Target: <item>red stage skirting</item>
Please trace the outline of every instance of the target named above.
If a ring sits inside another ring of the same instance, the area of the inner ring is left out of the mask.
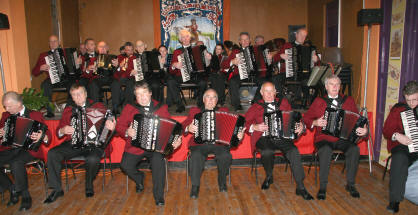
[[[313,142],[314,133],[307,129],[307,132],[301,137],[295,143],[299,150],[301,154],[312,154],[314,149]],[[239,159],[252,158],[250,142],[250,136],[246,135],[243,141],[237,148],[231,149],[233,159]],[[125,143],[122,138],[118,137],[114,137],[111,143],[113,147],[113,151],[111,155],[112,163],[120,163],[124,148]],[[58,125],[59,120],[46,120],[46,123],[53,134],[52,141],[48,147],[42,148],[46,159],[47,151],[54,146],[59,145],[62,141],[57,138],[56,133],[56,129]],[[193,135],[189,135],[185,138],[183,138],[183,143],[180,148],[175,151],[169,158],[169,161],[184,161],[188,150],[187,147],[187,143],[189,139]],[[363,141],[359,143],[360,149],[360,155],[367,155],[367,143]],[[173,116],[172,118],[177,121],[181,123],[186,119],[186,116]],[[371,128],[373,128],[373,124],[372,113],[369,112],[368,116],[370,120]]]

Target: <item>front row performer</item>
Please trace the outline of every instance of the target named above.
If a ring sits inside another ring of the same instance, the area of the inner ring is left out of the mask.
[[[277,149],[282,151],[290,162],[291,168],[297,185],[296,194],[301,196],[306,200],[310,200],[314,198],[307,192],[303,182],[305,176],[301,161],[301,155],[291,139],[277,138],[275,139],[266,137],[266,133],[269,129],[269,126],[265,124],[263,118],[265,113],[277,111],[290,111],[291,107],[286,98],[276,98],[276,90],[274,85],[270,82],[265,82],[262,86],[260,92],[263,100],[258,101],[250,107],[245,115],[246,121],[246,127],[248,132],[251,136],[251,141],[252,151],[254,151],[254,145],[261,154],[261,160],[266,174],[266,178],[261,187],[263,189],[268,189],[273,182],[274,153]],[[295,133],[299,136],[303,131],[304,125],[300,122],[295,124]]]
[[[230,146],[219,144],[216,142],[206,142],[203,144],[196,143],[194,138],[190,138],[189,144],[191,155],[191,177],[192,187],[190,197],[195,199],[198,198],[200,184],[200,180],[204,167],[205,161],[209,153],[214,153],[216,157],[216,161],[218,168],[218,183],[220,192],[227,192],[226,177],[232,161],[232,156],[230,152]],[[204,108],[201,109],[197,107],[191,108],[187,119],[183,122],[183,126],[185,129],[185,134],[195,134],[199,132],[199,128],[195,125],[194,120],[196,115],[205,111],[212,111],[229,112],[228,108],[225,107],[217,108],[218,96],[214,89],[209,89],[204,92],[203,98]],[[245,129],[237,133],[238,140],[242,140]],[[226,128],[215,128],[214,132],[215,134],[217,129],[229,129],[225,127]],[[214,122],[215,126],[218,123]]]
[[[19,211],[31,209],[32,199],[28,190],[28,180],[25,165],[29,162],[35,160],[36,158],[43,159],[43,155],[41,151],[37,150],[28,150],[21,147],[8,147],[0,146],[0,166],[2,167],[6,164],[10,165],[12,175],[14,179],[14,184],[7,176],[4,171],[0,171],[0,187],[10,190],[10,201],[6,204],[9,206],[17,204],[21,196],[22,200]],[[2,99],[3,106],[5,107],[6,112],[3,112],[0,123],[0,138],[2,138],[6,135],[5,126],[7,119],[13,115],[29,118],[39,122],[44,123],[44,118],[40,112],[30,110],[23,105],[23,101],[21,96],[15,92],[10,91],[10,92],[5,93]],[[36,131],[29,137],[35,142],[41,141],[44,144],[48,144],[48,141],[51,140],[51,134],[48,129],[45,133],[43,140],[41,139],[43,135],[42,131]],[[24,134],[19,134],[23,136]]]
[[[325,200],[330,165],[333,152],[336,149],[344,152],[347,171],[347,183],[345,188],[353,198],[358,198],[361,196],[355,187],[355,179],[358,169],[360,153],[356,141],[350,141],[323,133],[323,128],[327,126],[327,119],[324,118],[324,114],[327,108],[340,109],[353,112],[358,113],[357,107],[352,97],[339,94],[341,81],[337,75],[333,75],[325,78],[325,86],[327,93],[327,97],[320,97],[316,98],[304,116],[304,121],[307,127],[311,129],[316,128],[314,141],[319,159],[320,172],[319,170],[320,188],[317,195],[317,199],[321,200]],[[368,131],[366,126],[355,128],[355,134],[359,137],[365,137]]]
[[[83,132],[79,128],[75,129],[75,125],[73,122],[74,113],[78,110],[86,110],[86,108],[90,108],[105,109],[105,106],[101,103],[93,103],[93,101],[87,99],[87,92],[84,86],[77,84],[73,84],[70,89],[70,93],[75,105],[66,107],[63,112],[62,117],[57,128],[57,136],[61,138],[65,137],[65,141],[53,148],[48,153],[48,158],[47,162],[48,170],[48,181],[49,187],[53,189],[53,190],[43,203],[52,203],[58,198],[64,195],[61,185],[61,170],[63,161],[78,156],[85,156],[86,174],[85,193],[86,197],[92,197],[94,194],[93,185],[93,181],[99,169],[100,161],[104,153],[104,149],[99,147],[77,147],[73,144],[74,140],[79,132]],[[114,130],[116,121],[112,120],[107,120],[105,123],[105,127],[109,130]]]
[[[418,81],[409,81],[403,89],[403,94],[407,103],[399,103],[392,107],[383,127],[383,134],[387,141],[387,149],[392,155],[390,170],[389,193],[389,205],[387,206],[387,210],[393,213],[399,212],[399,204],[404,198],[406,183],[408,177],[408,167],[418,159],[418,146],[412,147],[418,142],[416,138],[417,134],[416,133],[409,136],[405,127],[413,126],[416,129],[410,129],[411,132],[416,131],[418,119],[417,113],[418,101]]]
[[[162,153],[155,151],[154,152],[146,151],[131,144],[133,137],[137,136],[133,124],[134,116],[138,114],[152,114],[164,118],[170,118],[167,105],[162,105],[156,101],[151,99],[152,95],[151,89],[147,82],[143,81],[140,81],[134,84],[135,103],[127,104],[122,111],[116,127],[116,131],[126,142],[121,164],[121,168],[136,184],[136,192],[140,193],[144,188],[143,182],[145,174],[137,169],[137,164],[141,162],[146,156],[151,162],[153,186],[153,194],[157,206],[161,206],[165,204],[164,200],[165,168],[164,156]],[[178,138],[173,144],[173,148],[175,149],[181,145],[181,138]],[[164,130],[160,130],[160,132],[168,132]]]

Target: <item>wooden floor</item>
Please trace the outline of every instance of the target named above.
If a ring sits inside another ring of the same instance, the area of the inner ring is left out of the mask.
[[[313,200],[308,202],[295,195],[295,184],[290,181],[290,171],[284,173],[284,164],[276,165],[274,171],[274,183],[267,192],[260,189],[260,184],[256,186],[255,177],[251,173],[249,167],[232,166],[232,183],[228,188],[228,193],[218,193],[216,168],[210,168],[204,171],[201,181],[200,196],[198,200],[190,200],[189,195],[190,190],[186,188],[186,172],[182,169],[169,170],[169,191],[166,195],[166,205],[162,207],[157,207],[152,196],[151,179],[151,173],[146,170],[145,187],[144,193],[135,194],[135,184],[129,179],[129,193],[126,192],[126,176],[117,169],[112,180],[110,175],[106,176],[107,183],[103,192],[101,188],[103,178],[100,172],[95,182],[96,195],[92,198],[86,199],[84,195],[84,173],[78,173],[76,180],[70,177],[70,191],[54,203],[47,205],[42,203],[45,198],[42,175],[30,175],[29,180],[33,204],[32,208],[26,212],[18,212],[19,204],[11,207],[5,207],[9,196],[8,192],[5,193],[5,201],[0,206],[0,214],[112,214],[220,214],[352,214],[387,214],[385,209],[388,202],[388,176],[383,183],[381,179],[382,169],[374,167],[373,177],[369,175],[367,163],[361,162],[357,177],[357,187],[361,195],[361,199],[352,199],[344,189],[345,178],[341,173],[342,164],[333,164],[331,168],[326,201]],[[405,199],[400,205],[400,214],[418,214],[418,207]],[[306,176],[305,183],[308,190],[312,195],[316,195],[318,188],[315,184],[313,170],[311,174]],[[264,180],[264,172],[260,166],[259,171],[259,181]],[[307,166],[304,171],[307,175]]]

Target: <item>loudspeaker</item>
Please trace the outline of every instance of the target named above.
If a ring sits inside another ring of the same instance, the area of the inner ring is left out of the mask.
[[[8,17],[6,14],[0,13],[0,30],[6,30],[10,28]]]
[[[358,21],[358,25],[361,26],[372,24],[382,24],[383,22],[383,10],[381,9],[361,9],[358,13],[358,17],[357,15]]]

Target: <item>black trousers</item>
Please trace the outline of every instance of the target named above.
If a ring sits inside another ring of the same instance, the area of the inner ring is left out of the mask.
[[[180,94],[180,86],[183,82],[182,78],[183,77],[179,76],[170,75],[167,81],[167,89],[168,93],[167,104],[176,104],[179,108],[179,106],[183,106]],[[200,108],[203,104],[203,94],[207,87],[207,82],[205,78],[200,76],[199,74],[192,74],[192,78],[189,82],[194,83],[197,85],[197,104]]]
[[[229,82],[229,92],[230,94],[231,104],[234,108],[238,108],[240,105],[240,97],[239,92],[241,81],[239,75],[236,75],[230,79]]]
[[[296,184],[299,189],[305,189],[303,182],[305,175],[301,160],[300,154],[297,148],[294,144],[292,140],[281,139],[277,140],[273,140],[265,137],[262,137],[257,141],[256,146],[261,154],[261,161],[263,165],[266,175],[266,177],[273,177],[274,157],[275,150],[279,150],[283,152],[287,159],[289,160],[293,176],[294,176]]]
[[[284,73],[280,73],[276,75],[274,75],[271,79],[272,83],[274,84],[277,92],[277,96],[279,97],[283,97],[285,92],[284,91],[285,84],[286,78],[286,74]]]
[[[65,87],[67,91],[68,95],[67,96],[67,103],[71,103],[72,99],[70,94],[69,91],[71,85],[75,83],[75,80],[71,79],[68,79],[59,83],[52,85],[50,79],[45,79],[41,84],[41,88],[43,91],[43,95],[46,97],[52,102],[52,91],[54,88],[58,88]],[[46,107],[48,112],[49,113],[53,113],[52,109],[48,106]]]
[[[138,164],[146,157],[150,160],[152,173],[153,189],[153,193],[155,201],[164,200],[164,196],[165,178],[166,177],[164,156],[160,153],[156,152],[145,152],[140,155],[131,154],[131,153],[124,152],[121,163],[121,169],[137,184],[143,183],[144,173],[137,168]]]
[[[112,102],[113,110],[116,111],[118,107],[122,104],[122,98],[124,98],[125,104],[128,103],[132,103],[134,100],[134,89],[135,79],[131,78],[122,78],[119,80],[114,79],[111,84]],[[121,90],[122,86],[126,86],[124,91]]]
[[[17,192],[28,191],[28,180],[25,165],[29,162],[35,159],[29,152],[19,148],[15,149],[11,149],[0,152],[0,166],[4,166],[5,164],[9,164],[14,180],[15,188]],[[9,189],[13,183],[9,178],[4,171],[0,171],[0,186],[4,189]]]
[[[61,183],[61,172],[63,161],[78,156],[85,156],[85,164],[86,170],[85,183],[86,189],[93,190],[93,181],[97,174],[100,166],[100,161],[104,151],[98,148],[94,149],[74,149],[69,141],[66,141],[61,144],[51,149],[48,153],[48,158],[47,162],[48,170],[48,181],[49,187],[57,191],[62,190]]]
[[[320,189],[326,189],[328,181],[329,172],[333,151],[334,150],[340,150],[344,152],[347,172],[346,175],[347,185],[355,185],[355,178],[357,173],[359,162],[359,155],[360,157],[359,147],[355,144],[351,142],[340,139],[336,142],[321,141],[316,143],[315,144],[318,153],[320,170],[319,169],[320,185]]]
[[[212,88],[217,92],[218,96],[218,103],[222,104],[225,103],[225,75],[217,73],[211,73],[209,76],[208,80],[211,82],[211,88]]]
[[[163,102],[163,92],[164,86],[162,83],[160,77],[159,79],[159,75],[155,74],[146,78],[146,81],[149,85],[151,89],[152,93],[152,99],[156,100],[160,102]]]
[[[412,153],[409,153],[408,147],[403,145],[398,145],[391,150],[391,157],[392,155],[391,162],[390,170],[389,193],[389,198],[390,202],[399,202],[404,199],[405,189],[405,185],[407,180],[408,174],[408,168],[417,158],[416,154]]]
[[[102,86],[110,86],[112,82],[112,79],[109,77],[101,77],[93,80],[88,85],[88,92],[90,99],[91,99],[95,102],[99,102],[103,97],[103,94],[101,90]]]
[[[215,154],[215,160],[217,165],[218,171],[218,185],[226,185],[226,178],[227,174],[232,162],[232,156],[229,147],[224,146],[220,145],[204,144],[190,147],[191,155],[191,165],[190,163],[191,169],[191,181],[193,186],[200,186],[200,180],[204,167],[205,162],[208,155],[212,153]]]

